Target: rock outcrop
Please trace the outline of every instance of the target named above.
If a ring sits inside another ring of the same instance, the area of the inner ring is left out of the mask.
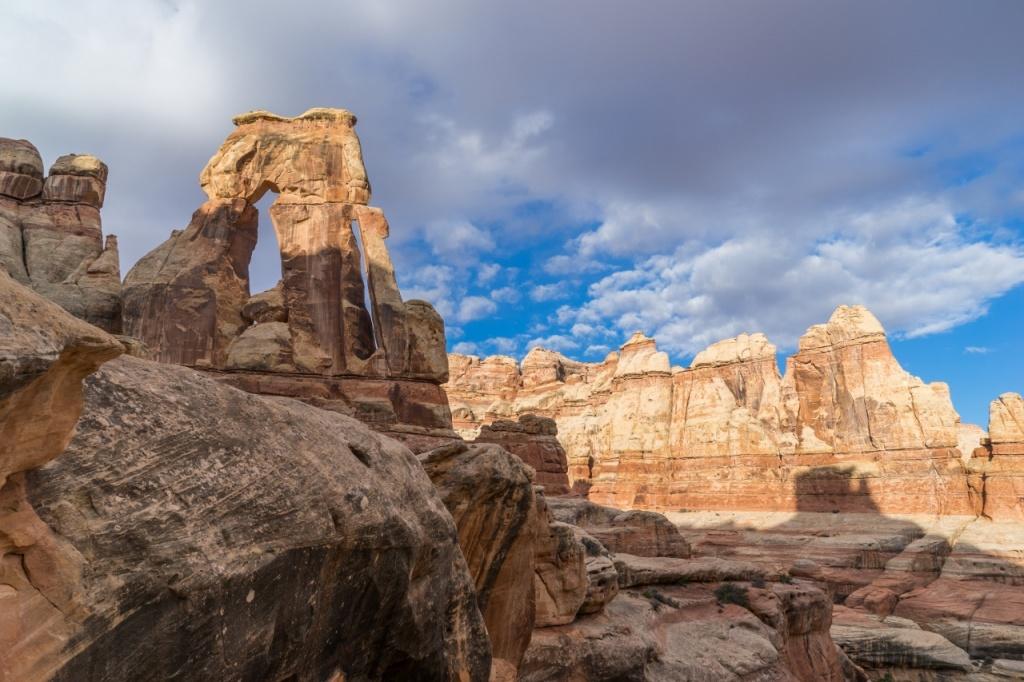
[[[353,115],[346,110],[318,108],[291,119],[260,110],[235,117],[235,128],[201,173],[200,183],[209,198],[193,215],[191,223],[138,262],[125,278],[124,310],[126,331],[146,344],[157,360],[215,371],[220,379],[254,393],[293,397],[358,418],[381,430],[453,436],[446,398],[437,385],[448,378],[443,321],[427,302],[402,300],[385,240],[390,231],[382,210],[367,205],[371,195]],[[257,202],[268,190],[278,195],[269,210],[280,249],[283,279],[273,290],[251,295],[248,268],[257,235]]]
[[[529,469],[518,459],[494,444],[468,445],[460,441],[420,454],[419,459],[452,516],[458,531],[458,541],[466,560],[476,593],[476,600],[487,626],[493,658],[492,680],[513,680],[530,639],[535,620],[535,572],[538,541],[547,530],[546,520],[538,507]]]
[[[523,415],[517,421],[499,420],[482,427],[474,442],[497,444],[519,457],[524,463],[532,467],[535,472],[534,482],[543,487],[547,495],[563,495],[569,492],[566,453],[557,438],[557,427],[553,419],[531,415]]]
[[[0,267],[19,283],[29,286],[76,316],[112,333],[120,333],[122,325],[119,258],[116,236],[103,238],[100,211],[103,204],[108,171],[106,165],[94,156],[72,154],[59,157],[44,178],[42,158],[29,141],[0,138]]]
[[[553,418],[567,455],[570,484],[593,501],[621,508],[714,510],[815,511],[974,514],[981,508],[981,495],[969,486],[960,446],[959,419],[943,383],[926,384],[905,372],[893,357],[880,324],[865,308],[839,307],[826,324],[813,326],[804,335],[783,376],[777,370],[774,346],[760,333],[718,342],[696,356],[688,369],[672,368],[650,339],[638,333],[601,363],[578,363],[553,352],[533,349],[518,368],[511,359],[451,355],[451,378],[445,386],[458,432],[471,435],[492,422],[533,414]]]
[[[977,488],[983,493],[983,513],[994,520],[1024,522],[1024,399],[1017,393],[1005,393],[990,404],[989,438],[985,445],[974,450],[973,458],[968,462]]]
[[[75,436],[59,458],[21,478],[21,499],[51,530],[55,556],[44,562],[29,563],[22,583],[7,576],[0,597],[2,615],[15,621],[0,628],[5,674],[16,680],[155,679],[353,679],[486,680],[490,655],[487,635],[451,517],[415,457],[404,447],[349,418],[298,403],[252,396],[188,369],[125,357],[107,364],[86,382],[85,408]],[[43,604],[21,609],[21,593],[35,587],[47,597]],[[18,550],[43,539],[14,537]]]

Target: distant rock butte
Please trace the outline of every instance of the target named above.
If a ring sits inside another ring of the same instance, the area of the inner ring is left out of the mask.
[[[0,265],[15,281],[30,287],[76,316],[113,333],[121,332],[121,285],[117,239],[112,234],[103,239],[100,211],[103,205],[108,171],[107,166],[95,156],[74,154],[59,157],[44,177],[42,157],[29,141],[0,138]]]
[[[251,392],[292,397],[356,417],[381,430],[451,437],[450,416],[443,392],[437,387],[448,375],[443,320],[427,302],[402,300],[385,240],[390,228],[382,210],[368,206],[370,190],[353,114],[343,109],[316,108],[292,119],[260,110],[234,117],[236,127],[202,171],[199,182],[209,199],[194,212],[190,224],[145,256],[127,274],[124,289],[125,331],[145,343],[158,360],[216,372],[219,379]],[[249,264],[256,241],[258,212],[254,205],[268,190],[278,195],[269,210],[281,255],[282,280],[274,289],[253,295],[249,286]]]
[[[983,503],[981,473],[970,474],[971,455],[960,451],[979,432],[962,428],[945,383],[926,383],[904,371],[893,356],[879,321],[862,306],[841,306],[826,323],[808,328],[781,376],[776,364],[776,349],[763,334],[745,334],[713,344],[696,355],[689,368],[670,367],[667,355],[657,351],[654,340],[638,333],[601,363],[580,363],[548,350],[533,349],[519,366],[512,358],[449,355],[450,379],[445,386],[457,431],[471,438],[485,425],[527,414],[553,418],[568,456],[568,475],[572,486],[595,502],[623,508],[670,510],[740,510],[964,514],[1018,514],[1024,444],[1020,399],[1004,396],[993,406],[992,449],[985,454],[988,476],[1002,480]]]

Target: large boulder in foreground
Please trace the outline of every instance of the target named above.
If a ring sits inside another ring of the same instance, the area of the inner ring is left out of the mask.
[[[529,643],[536,616],[535,573],[539,545],[547,541],[548,521],[538,503],[532,481],[532,470],[516,457],[495,444],[468,444],[458,441],[423,453],[418,456],[454,519],[458,530],[458,539],[475,586],[479,607],[484,616],[492,647],[493,663],[492,680],[514,680],[522,657]]]
[[[354,420],[292,401],[261,398],[226,386],[191,370],[126,357],[109,363],[86,382],[85,409],[76,434],[61,457],[24,477],[24,498],[59,539],[57,560],[34,565],[26,576],[51,603],[43,621],[9,623],[0,651],[10,653],[3,672],[16,680],[326,680],[486,680],[490,658],[486,634],[452,520],[412,453]]]

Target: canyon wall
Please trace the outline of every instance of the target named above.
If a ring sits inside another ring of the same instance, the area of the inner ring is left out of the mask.
[[[15,281],[30,287],[74,315],[110,332],[121,332],[121,287],[117,239],[112,234],[103,239],[100,211],[104,201],[108,171],[107,166],[95,156],[72,154],[59,157],[44,177],[42,157],[29,141],[0,138],[0,265]]]
[[[657,351],[654,341],[638,333],[601,363],[580,363],[543,349],[532,349],[519,367],[512,358],[451,355],[447,391],[457,431],[470,438],[484,425],[530,413],[555,419],[567,455],[571,486],[596,502],[627,508],[682,510],[740,510],[965,514],[981,512],[981,492],[971,486],[960,448],[961,426],[944,383],[927,384],[905,372],[894,358],[878,321],[864,307],[838,307],[827,323],[813,326],[804,334],[783,375],[778,372],[775,347],[761,334],[743,335],[714,344],[697,355],[688,369],[671,367],[667,355]]]

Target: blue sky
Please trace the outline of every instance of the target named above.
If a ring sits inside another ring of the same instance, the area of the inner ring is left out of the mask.
[[[377,204],[393,226],[390,244],[404,294],[432,301],[445,316],[451,349],[520,356],[537,343],[593,361],[642,328],[681,365],[707,344],[746,331],[763,331],[786,353],[808,325],[823,321],[838,304],[866,304],[883,322],[904,367],[927,380],[946,380],[964,420],[985,424],[988,401],[1005,390],[1024,391],[1020,346],[1024,305],[1024,95],[1019,81],[1024,65],[1024,3],[1001,0],[858,3],[652,0],[639,5],[587,0],[541,3],[412,2],[217,2],[157,0],[77,3],[54,0],[0,8],[0,60],[32,65],[7,74],[0,98],[0,135],[32,139],[48,162],[67,152],[94,152],[110,165],[104,229],[120,236],[123,271],[185,223],[203,198],[197,174],[231,129],[230,116],[257,107],[293,115],[313,106],[343,106],[355,112]],[[262,238],[252,267],[254,291],[273,285],[280,271],[263,204]]]

